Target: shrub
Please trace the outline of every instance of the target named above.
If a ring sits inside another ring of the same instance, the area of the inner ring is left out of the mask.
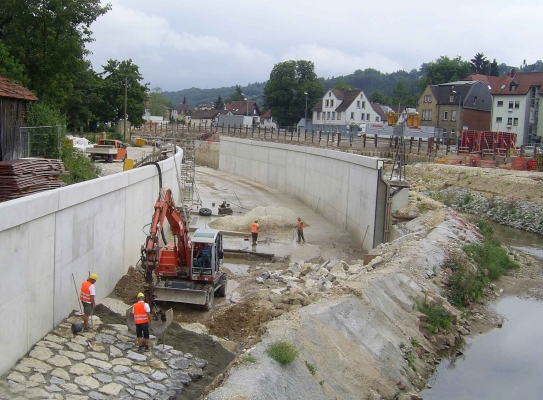
[[[255,357],[251,355],[244,355],[246,356],[242,357],[242,360],[249,363],[256,363],[257,361]]]
[[[274,359],[282,364],[289,364],[295,360],[298,354],[298,351],[294,344],[287,341],[281,340],[273,343],[268,346],[267,350],[267,354]]]
[[[434,331],[436,331],[441,328],[447,331],[451,324],[451,316],[444,306],[442,301],[438,303],[437,302],[429,301],[426,294],[423,301],[419,299],[415,300],[415,305],[417,310],[422,313],[428,316],[428,322],[431,326],[435,328]]]
[[[97,178],[100,171],[98,167],[88,158],[86,154],[73,147],[62,147],[62,153],[61,157],[68,174],[62,176],[61,179],[69,185]]]
[[[312,364],[307,361],[305,361],[305,364],[311,374],[311,375],[315,375],[317,371],[317,367],[316,366]]]

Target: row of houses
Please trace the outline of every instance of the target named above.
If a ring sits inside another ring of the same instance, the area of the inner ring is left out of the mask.
[[[428,85],[418,100],[416,109],[422,126],[439,128],[445,137],[457,139],[463,130],[502,131],[517,134],[517,144],[531,144],[540,143],[543,132],[543,121],[538,118],[542,105],[539,98],[543,95],[543,72],[516,72],[513,68],[507,76],[497,77],[474,74],[467,77],[463,80],[436,85]],[[332,130],[342,132],[354,126],[363,129],[367,123],[386,123],[389,110],[398,113],[403,111],[394,107],[371,103],[363,90],[339,90],[331,89],[312,107],[312,119],[307,121],[302,119],[299,125],[314,130]]]

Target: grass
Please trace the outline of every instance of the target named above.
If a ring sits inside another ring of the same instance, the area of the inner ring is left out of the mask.
[[[411,336],[410,342],[411,340],[411,345],[414,347],[419,347],[420,345],[419,341],[416,338],[412,337]]]
[[[267,350],[267,354],[274,359],[280,363],[284,365],[292,363],[296,358],[298,354],[298,350],[294,344],[288,341],[281,340],[273,343],[268,346]]]
[[[435,192],[431,195],[435,200],[439,201],[450,208],[453,205],[456,200],[456,194],[452,191],[448,191],[446,192]]]
[[[243,357],[242,356],[242,360],[249,363],[256,363],[257,361],[257,360],[254,356],[250,355],[247,355]]]
[[[307,361],[305,361],[305,364],[311,374],[312,375],[314,376],[315,375],[317,371],[317,367],[316,366],[312,364]]]
[[[418,311],[428,316],[428,323],[431,327],[430,329],[433,333],[437,333],[440,328],[447,331],[451,324],[451,316],[444,306],[442,302],[429,301],[426,294],[423,300],[417,299],[415,301],[415,306]]]
[[[410,351],[407,355],[407,361],[409,366],[416,372],[417,370],[415,365],[416,357],[413,351]]]

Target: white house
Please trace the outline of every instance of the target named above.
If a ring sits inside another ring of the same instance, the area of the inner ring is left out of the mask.
[[[543,122],[538,119],[538,114],[541,114],[543,106],[540,99],[543,94],[543,72],[517,72],[513,68],[507,76],[493,78],[491,82],[492,106],[492,131],[512,132],[517,134],[517,145],[528,145],[539,142],[543,133]]]
[[[329,89],[313,108],[312,122],[315,130],[328,130],[341,131],[347,127],[356,125],[362,129],[366,123],[378,123],[382,122],[379,114],[375,111],[365,93],[361,90],[345,90]]]

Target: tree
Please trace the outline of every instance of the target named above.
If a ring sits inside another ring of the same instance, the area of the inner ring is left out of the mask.
[[[489,62],[486,57],[483,53],[477,53],[471,61],[471,63],[470,67],[472,72],[478,74],[482,74],[486,75],[489,74]]]
[[[173,108],[174,106],[171,101],[164,96],[160,87],[155,87],[152,91],[150,95],[149,102],[149,110],[152,116],[162,116],[164,119],[167,115],[166,108]]]
[[[186,104],[186,98],[184,95],[182,104]]]
[[[127,87],[127,108],[128,120],[134,125],[140,125],[143,121],[143,116],[145,109],[144,103],[147,99],[148,84],[140,84],[143,78],[139,71],[139,67],[131,62],[132,60],[119,61],[110,59],[104,67],[102,75],[104,83],[102,91],[104,100],[100,115],[102,122],[114,122],[124,118],[125,84]]]
[[[241,87],[238,85],[236,85],[234,93],[230,96],[230,101],[240,101],[244,100],[245,97],[244,96]]]
[[[219,95],[217,100],[214,105],[214,108],[220,110],[224,110],[225,106],[224,102],[221,96]]]
[[[400,104],[405,105],[407,106],[409,102],[409,92],[403,80],[399,80],[396,85],[393,92],[394,93],[393,104],[396,105]]]
[[[278,121],[279,125],[292,125],[305,115],[306,95],[307,92],[307,103],[309,108],[323,96],[325,90],[322,84],[320,83],[314,70],[314,62],[302,60],[292,61],[293,60],[276,64],[270,73],[270,77],[264,89],[264,107],[271,110],[272,116]]]
[[[15,82],[17,82],[25,86],[29,85],[29,79],[25,72],[25,67],[21,64],[12,56],[10,54],[10,50],[0,39],[0,74]]]
[[[462,60],[460,56],[451,60],[447,56],[443,56],[434,61],[424,65],[424,75],[420,82],[420,87],[423,91],[429,83],[434,85],[444,83],[460,80],[470,74],[471,70],[470,63]]]
[[[90,26],[100,16],[104,14],[111,8],[110,4],[101,5],[101,0],[1,0],[0,5],[0,38],[11,50],[11,55],[23,65],[30,80],[29,88],[34,91],[41,100],[62,107],[71,94],[79,73],[84,66],[81,62],[88,52],[85,48],[85,44],[92,41]]]
[[[334,87],[334,89],[341,90],[350,90],[351,88],[345,81],[344,77],[340,77],[336,83]]]
[[[385,95],[379,90],[374,90],[371,94],[369,98],[372,103],[387,105],[392,103],[392,101],[389,97]]]
[[[498,64],[495,58],[490,65],[489,70],[489,75],[492,76],[500,76],[500,73]]]

